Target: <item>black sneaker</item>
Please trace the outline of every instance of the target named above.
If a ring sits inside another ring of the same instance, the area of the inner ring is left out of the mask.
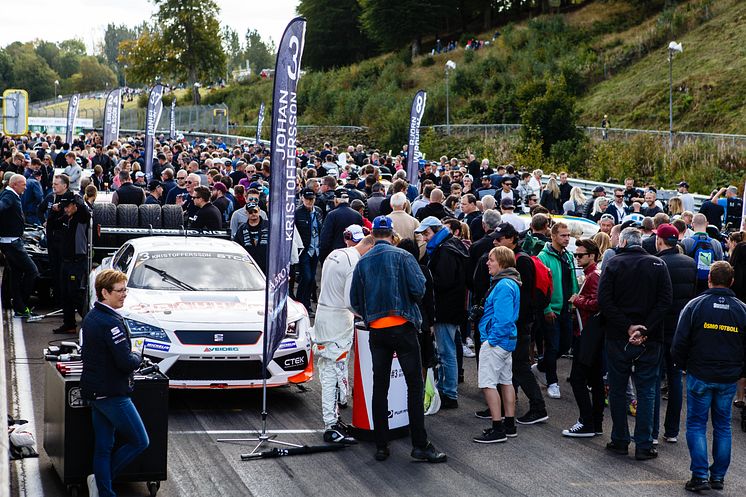
[[[695,478],[693,477],[688,481],[686,482],[685,487],[687,491],[695,492],[699,492],[705,490],[710,490],[711,486],[710,482],[706,479]]]
[[[447,461],[447,455],[443,453],[436,450],[432,443],[428,442],[424,448],[419,447],[415,447],[412,449],[411,456],[414,459],[426,461],[432,463],[439,463]]]
[[[539,411],[529,410],[527,413],[520,417],[515,418],[518,424],[529,425],[547,421],[549,419],[548,415],[546,411]]]
[[[507,441],[508,437],[504,429],[499,431],[492,428],[489,428],[480,435],[473,438],[473,442],[486,444],[491,443],[501,443]]]
[[[647,449],[636,448],[635,453],[635,459],[640,461],[645,460],[653,459],[658,457],[658,453],[656,447],[652,447]],[[709,487],[709,482],[708,485]]]
[[[618,444],[612,441],[607,443],[606,448],[609,451],[619,455],[628,455],[628,446],[626,445]]]
[[[441,404],[440,408],[443,409],[453,409],[458,408],[458,401],[445,395],[441,395]]]
[[[562,435],[566,437],[577,438],[590,438],[595,436],[595,432],[593,428],[582,423],[579,421],[570,428],[562,431]]]
[[[486,409],[474,412],[475,417],[479,418],[480,419],[491,419],[491,413],[489,408],[486,408]]]
[[[330,443],[340,444],[351,445],[357,444],[357,440],[347,434],[343,427],[337,424],[335,424],[324,432],[323,438],[325,442]]]
[[[511,425],[513,426],[505,425],[505,430],[506,436],[510,438],[514,438],[518,436],[517,432],[517,428],[515,424]]]
[[[724,488],[724,479],[720,478],[710,478],[709,482],[710,484],[711,489],[716,490],[723,490]]]
[[[375,460],[380,461],[384,461],[388,458],[390,454],[389,450],[387,446],[381,446],[383,447],[378,447],[374,456]]]

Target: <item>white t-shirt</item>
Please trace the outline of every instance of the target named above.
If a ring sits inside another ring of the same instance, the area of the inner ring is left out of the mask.
[[[333,250],[325,260],[322,269],[320,289],[320,293],[318,301],[319,305],[335,308],[344,309],[350,309],[350,301],[349,297],[351,285],[352,275],[355,267],[360,258],[359,252],[353,247]]]
[[[506,214],[502,214],[501,218],[501,222],[505,222],[509,223],[520,233],[526,230],[526,224],[524,220],[518,215],[514,213],[510,213]]]

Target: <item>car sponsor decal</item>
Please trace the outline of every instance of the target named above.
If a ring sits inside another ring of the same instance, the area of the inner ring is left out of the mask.
[[[232,301],[194,301],[190,302],[154,303],[139,303],[127,308],[128,311],[145,314],[151,313],[186,311],[203,310],[207,311],[224,310],[258,311],[261,306]]]
[[[204,352],[236,352],[240,351],[238,347],[227,347],[223,346],[221,347],[205,347]]]
[[[282,341],[278,349],[283,350],[292,349],[297,347],[297,344],[293,341]]]
[[[115,327],[110,330],[113,338],[115,338],[122,334],[123,333],[121,329],[119,327]]]
[[[159,351],[168,352],[170,349],[170,345],[168,344],[159,343],[155,342],[146,342],[145,347],[147,349],[155,350]]]

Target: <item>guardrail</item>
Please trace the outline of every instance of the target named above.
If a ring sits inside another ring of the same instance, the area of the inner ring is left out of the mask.
[[[8,413],[8,406],[7,401],[8,397],[6,372],[5,343],[5,332],[3,320],[5,311],[0,304],[0,336],[0,422],[3,429],[0,438],[0,497],[10,497],[10,476],[9,445],[7,417]],[[4,270],[0,267],[0,280],[1,282]]]

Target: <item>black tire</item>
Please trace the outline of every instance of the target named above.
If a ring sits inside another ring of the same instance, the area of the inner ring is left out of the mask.
[[[117,227],[117,210],[116,205],[109,203],[94,203],[93,210],[94,234],[94,246],[107,247],[113,247],[117,245],[115,236],[110,235],[99,235],[99,227]]]
[[[139,222],[140,228],[162,229],[162,208],[160,205],[150,204],[148,205],[139,205]]]
[[[138,206],[129,204],[117,205],[117,227],[124,228],[139,228],[139,219]]]
[[[180,229],[184,224],[183,209],[179,206],[170,204],[162,207],[162,226],[166,229]]]

